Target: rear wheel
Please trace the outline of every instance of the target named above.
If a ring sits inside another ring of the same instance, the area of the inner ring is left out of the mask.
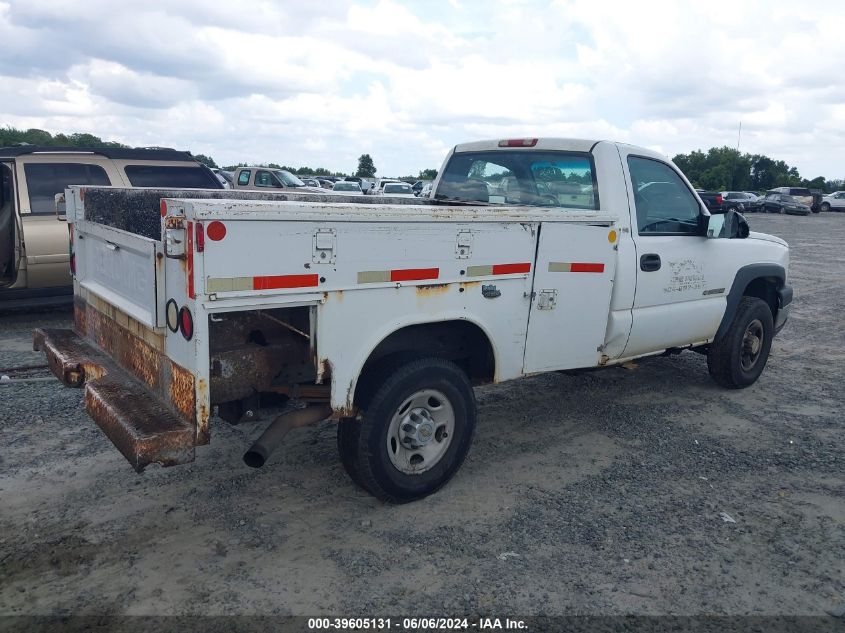
[[[468,452],[475,429],[476,411],[474,395],[466,374],[452,362],[437,358],[425,358],[411,361],[395,368],[375,390],[365,409],[361,420],[344,420],[338,428],[338,446],[344,466],[354,481],[378,498],[389,502],[402,503],[422,498],[434,492],[447,483],[461,466]]]
[[[773,316],[768,304],[759,298],[743,296],[729,329],[721,339],[710,346],[707,359],[709,373],[716,383],[727,388],[739,389],[749,386],[757,380],[765,367],[770,350],[773,334]]]
[[[831,207],[830,208],[830,204],[826,202],[823,202],[820,207],[821,211],[825,212],[829,212]]]

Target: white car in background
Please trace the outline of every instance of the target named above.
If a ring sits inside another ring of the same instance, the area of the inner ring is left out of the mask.
[[[845,191],[837,191],[822,197],[822,201],[820,207],[823,212],[831,211],[838,211],[840,212],[845,211]]]
[[[380,190],[379,193],[382,195],[392,197],[415,198],[416,196],[410,184],[401,182],[386,182]]]
[[[363,193],[360,184],[354,181],[339,181],[333,184],[332,193],[343,195],[362,195]]]

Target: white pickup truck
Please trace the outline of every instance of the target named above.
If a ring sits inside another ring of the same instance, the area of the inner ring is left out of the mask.
[[[35,330],[35,347],[45,351],[54,373],[68,386],[85,387],[86,410],[139,472],[149,463],[172,465],[194,460],[195,447],[210,442],[213,412],[232,423],[249,416],[272,395],[288,405],[243,457],[248,466],[261,466],[290,428],[331,418],[337,421],[339,458],[354,481],[384,501],[405,502],[433,493],[454,475],[468,453],[477,421],[473,385],[501,382],[541,372],[607,367],[640,357],[691,349],[705,355],[710,374],[722,387],[739,388],[753,384],[764,368],[773,338],[786,321],[793,292],[787,282],[788,246],[776,237],[751,232],[740,214],[710,215],[682,173],[664,157],[646,149],[611,142],[558,139],[510,139],[459,145],[448,155],[428,201],[365,197],[341,200],[331,196],[71,187],[66,195],[75,281],[75,330]]]

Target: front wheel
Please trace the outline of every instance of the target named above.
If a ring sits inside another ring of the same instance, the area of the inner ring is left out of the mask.
[[[465,373],[452,362],[437,358],[425,358],[407,362],[388,374],[367,403],[361,420],[344,420],[340,425],[356,425],[344,429],[338,443],[343,464],[356,483],[383,501],[402,503],[420,499],[438,490],[452,478],[464,461],[472,441],[476,419],[476,406],[472,387]]]
[[[711,344],[708,352],[707,361],[709,373],[716,383],[723,387],[736,389],[748,387],[758,379],[764,368],[769,355],[774,331],[772,313],[768,305],[763,300],[753,297],[742,297],[733,320],[728,330],[720,340]]]

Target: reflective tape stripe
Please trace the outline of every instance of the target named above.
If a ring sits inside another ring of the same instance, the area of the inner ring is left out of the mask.
[[[499,275],[512,274],[529,273],[531,268],[531,263],[515,263],[488,265],[467,266],[466,275],[470,277],[478,276]]]
[[[605,268],[605,263],[561,262],[550,262],[548,268],[548,272],[593,273],[603,273]]]
[[[439,275],[439,268],[423,268],[419,269],[403,269],[391,270],[391,276],[390,280],[394,282],[399,281],[412,281],[423,280],[438,279]]]
[[[253,290],[261,290],[306,287],[318,287],[319,279],[319,274],[297,274],[295,275],[285,275],[261,276],[253,277]]]
[[[362,284],[369,283],[379,283],[405,281],[413,281],[438,279],[439,275],[439,268],[421,268],[419,269],[399,269],[379,271],[362,271],[358,272],[357,279],[358,283]]]
[[[319,283],[319,274],[297,274],[295,275],[280,275],[230,278],[209,278],[206,283],[206,291],[210,293],[215,292],[223,292],[279,289],[309,287],[316,287]]]

